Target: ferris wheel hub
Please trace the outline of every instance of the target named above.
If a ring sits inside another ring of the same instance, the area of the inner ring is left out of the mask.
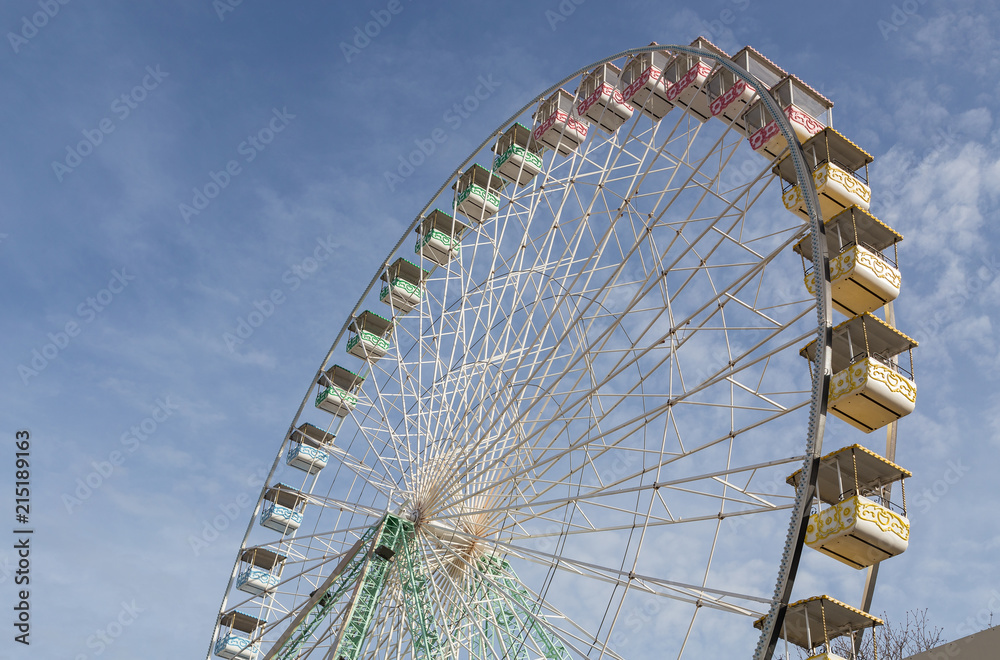
[[[881,253],[903,237],[869,214],[868,154],[832,128],[832,102],[749,47],[731,57],[701,37],[689,46],[652,46],[587,67],[549,90],[496,130],[477,152],[497,138],[486,166],[466,160],[411,223],[344,324],[315,379],[317,412],[301,409],[266,482],[259,545],[249,527],[229,584],[261,600],[241,599],[258,617],[222,606],[216,629],[215,655],[226,658],[283,660],[312,654],[342,660],[402,656],[426,660],[457,654],[556,660],[595,655],[621,659],[613,647],[642,644],[641,635],[621,633],[652,597],[691,617],[687,634],[705,638],[703,607],[744,618],[766,606],[756,658],[770,660],[779,636],[813,654],[813,642],[837,634],[837,606],[816,598],[789,606],[801,549],[806,545],[859,569],[904,551],[910,523],[890,510],[889,485],[902,468],[881,469],[861,445],[851,446],[852,491],[843,452],[819,457],[828,413],[868,433],[912,411],[916,387],[895,356],[917,344],[895,329],[891,304],[900,291],[897,261]],[[753,579],[734,592],[719,583],[783,546],[774,595],[769,601]],[[795,497],[774,492],[787,463],[802,463],[805,476],[789,478]],[[674,563],[656,549],[678,545],[708,553]],[[667,626],[641,626],[681,650],[688,644]],[[282,576],[282,563],[301,553],[315,568]],[[802,256],[804,283],[788,275],[789,247]],[[331,362],[345,335],[355,372]],[[793,509],[786,537],[774,536],[769,520]],[[801,350],[811,368],[789,370],[790,357],[809,336],[816,340]],[[383,317],[364,307],[374,294],[391,310]],[[790,440],[807,421],[806,457]],[[831,330],[831,308],[850,319]],[[864,608],[868,608],[876,574],[870,572]],[[584,72],[576,92],[560,87]],[[842,660],[827,649],[810,660]],[[297,476],[298,489],[276,479]],[[294,425],[307,413],[319,423]],[[831,505],[810,515],[811,503]],[[782,206],[795,216],[775,218]]]

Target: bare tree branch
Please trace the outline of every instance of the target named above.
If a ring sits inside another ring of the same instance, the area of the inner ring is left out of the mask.
[[[831,652],[848,660],[903,660],[917,653],[936,648],[947,641],[943,638],[943,628],[932,626],[927,619],[927,609],[907,612],[905,623],[895,624],[883,613],[884,625],[875,629],[875,638],[877,649],[873,646],[871,631],[865,631],[861,640],[858,654],[854,654],[853,639],[846,637],[838,638],[831,643]],[[808,657],[804,652],[800,652],[800,658]]]

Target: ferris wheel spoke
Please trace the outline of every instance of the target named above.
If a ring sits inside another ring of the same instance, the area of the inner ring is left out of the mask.
[[[376,582],[337,587],[336,603],[324,605],[322,621],[302,634],[296,658],[337,660],[341,627],[357,625],[354,594],[364,594],[364,626],[342,660],[512,660],[622,657],[638,607],[663,602],[672,616],[664,657],[691,655],[716,623],[734,616],[740,626],[773,604],[755,576],[733,576],[753,550],[776,556],[782,539],[771,539],[772,521],[792,519],[793,494],[781,494],[786,467],[804,460],[796,433],[819,406],[796,353],[816,334],[816,301],[785,286],[799,265],[790,250],[810,229],[784,210],[773,162],[751,162],[742,124],[705,117],[692,100],[663,105],[658,91],[630,107],[601,97],[602,120],[590,111],[552,134],[535,136],[546,147],[539,154],[528,138],[555,106],[539,98],[538,115],[500,128],[494,153],[473,154],[417,215],[418,244],[412,253],[390,254],[349,319],[355,321],[381,278],[390,311],[386,354],[362,360],[349,411],[327,423],[327,460],[315,470],[289,452],[287,468],[277,460],[267,483],[295,492],[302,526],[258,545],[279,579],[260,595],[233,595],[232,605],[257,612],[261,643],[274,643],[334,579],[332,561],[384,528],[409,530],[385,545],[366,547],[361,562],[381,562]],[[573,94],[551,97],[574,106],[595,98],[584,80]],[[230,578],[251,565],[242,553]],[[638,50],[655,62],[653,47]]]
[[[446,640],[453,658],[459,655],[459,644],[472,636],[478,640],[476,646],[498,660],[507,656],[511,649],[504,648],[505,639],[497,640],[501,648],[495,649],[485,641],[490,635],[485,626],[480,603],[476,602],[469,576],[471,567],[465,557],[454,552],[445,544],[425,534],[423,544],[429,548],[425,554],[431,561],[429,568],[438,578],[431,583],[432,598],[438,621],[443,622]]]
[[[520,513],[530,518],[540,517],[569,504],[580,504],[603,498],[617,498],[623,495],[680,486],[710,479],[717,480],[754,472],[783,465],[801,463],[803,456],[796,456],[778,460],[744,466],[730,466],[723,470],[686,476],[682,478],[629,485],[647,473],[645,469],[622,477],[603,486],[583,487],[580,491],[564,497],[539,500],[526,499],[513,505],[498,506],[490,508],[477,509],[478,513],[486,514],[503,513]],[[751,493],[744,487],[734,487],[764,506],[776,506]],[[553,479],[543,482],[546,486],[557,486],[564,483],[572,475],[566,475],[560,480]],[[460,518],[462,514],[441,514],[440,519]],[[540,480],[532,479],[529,483],[534,483]],[[777,496],[783,499],[788,499],[783,496]]]
[[[516,394],[515,395],[516,397]]]
[[[474,565],[466,557],[459,554],[446,544],[439,542],[443,554],[458,564],[479,586],[476,593],[482,593],[483,587],[494,594],[494,599],[499,596],[510,614],[525,619],[519,626],[530,628],[537,626],[566,646],[580,657],[588,657],[587,648],[594,650],[605,650],[595,648],[595,639],[587,633],[586,629],[561,612],[553,608],[536,592],[532,592],[529,587],[514,577],[514,583],[525,592],[528,598],[519,598],[509,591],[509,587],[497,583],[496,578],[485,571],[482,565]],[[531,635],[526,635],[522,642],[532,642],[535,646],[535,652],[545,655],[546,651],[538,647],[537,641],[533,640]],[[535,603],[548,613],[535,612],[526,607],[529,602]],[[474,616],[482,614],[465,605],[463,609]],[[562,622],[561,626],[552,626],[553,619]],[[508,653],[513,649],[506,649]],[[615,653],[611,657],[618,657]]]
[[[712,380],[703,382],[699,387],[669,398],[664,402],[642,412],[609,430],[592,436],[587,440],[581,441],[582,445],[589,444],[615,433],[625,433],[666,412],[672,407],[685,402],[693,395],[710,384],[723,380],[766,360],[769,355],[763,355],[744,362],[739,369],[722,371],[712,376]],[[538,457],[534,466],[534,470],[543,469],[548,464],[553,464],[575,448],[580,448],[578,446],[560,450],[550,457]],[[534,442],[535,434],[542,436],[546,432],[548,425],[553,423],[558,419],[564,419],[560,416],[554,416],[552,420],[544,424],[538,429],[524,438],[524,443]],[[794,406],[778,407],[777,417],[801,407],[805,402]],[[520,471],[511,473],[510,478],[523,478],[531,469],[525,468]],[[799,336],[785,345],[798,345],[803,339]],[[577,403],[585,403],[586,397],[581,396]],[[744,430],[755,428],[758,424],[754,424]],[[773,415],[766,420],[774,419]]]
[[[375,619],[371,625],[372,632],[367,636],[370,641],[365,652],[369,657],[389,658],[393,649],[400,655],[405,647],[403,640],[403,630],[407,626],[403,620],[402,605],[397,599],[397,593],[391,589],[386,589],[375,615]],[[336,660],[333,656],[336,650],[331,648],[328,655],[329,660]]]
[[[357,418],[357,432],[355,439],[360,436],[364,443],[362,457],[355,457],[352,453],[350,458],[343,465],[358,477],[365,480],[366,484],[384,493],[398,488],[398,484],[391,480],[391,475],[395,474],[401,477],[405,474],[398,458],[393,455],[387,455],[392,436],[385,438],[374,429],[382,429],[376,425],[375,417],[366,414]],[[380,466],[380,471],[368,466],[365,461],[369,456],[373,457],[376,464]],[[352,441],[350,449],[354,449]],[[381,443],[382,449],[378,448]],[[342,451],[346,454],[347,450]]]
[[[770,605],[770,598],[666,579],[618,569],[560,555],[556,555],[522,545],[491,539],[492,544],[509,554],[527,561],[554,568],[574,575],[622,587],[631,584],[632,589],[685,602],[704,606],[744,616],[760,616],[760,612],[750,608],[759,605]],[[736,603],[745,602],[745,606]]]
[[[512,481],[531,479],[533,474],[544,474],[548,468],[555,466],[570,453],[584,446],[593,445],[598,438],[595,437],[579,443],[577,447],[559,450],[554,449],[540,454],[536,452],[532,466],[509,472],[507,479]],[[675,455],[664,454],[659,462],[660,467],[664,468],[680,460],[709,449],[733,436],[738,436],[788,413],[805,405],[803,403],[793,408],[775,413],[750,425],[735,430]],[[482,492],[474,489],[463,495],[444,503],[442,508],[461,505]],[[638,427],[657,414],[671,410],[672,406],[664,406],[665,410],[651,411],[647,416],[637,418],[628,425]],[[560,483],[559,477],[552,477],[550,483]],[[560,477],[569,480],[573,473]],[[606,432],[599,435],[605,437],[611,433]]]
[[[385,475],[379,472],[375,468],[356,458],[350,453],[335,445],[330,448],[329,453],[337,458],[341,463],[345,467],[358,477],[365,480],[386,497],[399,486],[395,483],[387,480]],[[396,471],[401,471],[402,466],[398,466]]]
[[[550,507],[543,511],[533,511],[526,507],[488,509],[476,514],[481,524],[506,519],[505,529],[495,528],[495,534],[505,533],[513,539],[542,538],[569,534],[602,533],[618,530],[628,530],[633,523],[629,521],[616,525],[605,523],[600,526],[588,521],[586,525],[578,523],[561,523],[559,517],[549,517],[569,507],[584,514],[584,505],[609,513],[623,513],[632,516],[634,512],[613,505],[605,504],[595,498],[576,500],[569,497],[565,503],[546,503]],[[705,498],[718,500],[722,505],[727,502],[743,505],[742,509],[730,511],[726,516],[732,516],[783,510],[790,505],[773,502],[745,489],[736,489],[747,498],[735,498],[724,491],[721,493],[657,484],[653,487],[629,489],[628,493],[653,492],[656,500],[661,504],[666,517],[653,514],[650,508],[644,516],[645,526],[652,527],[716,520],[720,520],[720,514],[714,511],[700,516],[688,515],[682,518],[674,517],[663,498],[663,491],[690,494]],[[512,533],[510,528],[517,527],[526,522],[549,523],[556,525],[555,529],[546,532],[530,531]],[[733,486],[717,478],[709,478],[717,484]],[[451,516],[451,520],[462,521],[464,516]],[[789,498],[771,495],[771,499],[780,500]]]

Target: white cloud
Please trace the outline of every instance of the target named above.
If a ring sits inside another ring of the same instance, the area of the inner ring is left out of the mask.
[[[994,76],[1000,66],[995,29],[998,13],[994,2],[975,1],[945,4],[943,13],[931,14],[934,8],[928,8],[928,18],[912,32],[912,40],[904,38],[910,35],[900,35],[909,54],[923,58],[930,57],[949,61],[977,76]]]

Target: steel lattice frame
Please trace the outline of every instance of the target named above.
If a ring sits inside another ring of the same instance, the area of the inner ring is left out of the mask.
[[[412,642],[394,622],[438,621],[413,656],[484,657],[521,653],[496,626],[500,614],[516,617],[534,654],[617,656],[610,639],[630,593],[687,603],[694,608],[677,656],[683,655],[701,608],[746,615],[767,614],[754,657],[771,658],[793,584],[814,492],[829,393],[831,316],[829,263],[815,188],[793,130],[767,89],[731,61],[686,45],[655,45],[624,51],[582,68],[545,91],[506,121],[478,147],[422,209],[384,261],[387,266],[455,179],[512,123],[553,92],[595,66],[634,54],[663,50],[707,56],[755,88],[785,137],[804,192],[816,265],[824,283],[811,303],[758,304],[776,283],[768,269],[802,233],[791,214],[762,230],[749,221],[762,194],[777,197],[766,166],[746,185],[726,187],[722,177],[744,138],[728,130],[718,137],[689,118],[670,115],[658,124],[635,118],[611,137],[595,134],[569,159],[549,156],[538,183],[506,187],[502,212],[473,230],[462,243],[463,256],[433,272],[419,309],[397,320],[394,351],[373,366],[353,418],[356,435],[334,454],[336,474],[325,494],[315,491],[321,476],[302,478],[316,525],[272,544],[290,556],[281,589],[263,599],[270,631],[283,630],[319,601],[304,595],[326,578],[331,567],[388,509],[416,519],[415,547],[403,553],[423,564],[389,572],[363,653],[405,656]],[[724,521],[773,510],[792,511],[773,595],[767,598],[707,584]],[[681,523],[717,525],[701,585],[638,572],[642,543]],[[806,441],[794,454],[732,465],[737,441],[799,410],[808,410]],[[547,602],[546,593],[566,574],[613,588],[597,631],[586,629]],[[761,392],[772,365],[815,336],[820,344],[810,390]],[[600,531],[612,539],[627,530],[593,521],[625,514],[632,515],[639,542],[627,538],[619,567],[569,553],[574,540]],[[676,409],[728,408],[730,435],[710,438],[700,450],[684,449]],[[712,333],[721,335],[726,364],[699,365],[694,387],[686,386],[678,355]],[[771,474],[800,459],[806,468],[792,498],[752,490],[757,473]],[[366,309],[384,271],[377,271],[317,372],[349,358],[337,357],[354,316]],[[671,512],[660,490],[676,498],[719,500],[718,512],[681,519]],[[509,565],[504,555],[536,567],[526,582],[489,590],[482,586]],[[715,446],[729,443],[729,458],[712,468],[669,478],[669,465],[686,458],[690,469]],[[663,426],[660,451],[627,445],[657,419]],[[420,576],[432,612],[413,613],[413,579]],[[325,632],[312,636],[317,648],[328,648],[342,626],[333,612]],[[688,287],[703,294],[704,306],[682,309],[680,293]],[[426,489],[460,481],[462,487],[437,500]],[[273,464],[267,484],[277,482],[287,438]],[[221,610],[226,611],[240,562],[235,562]],[[665,452],[671,425],[682,451]],[[699,131],[712,136],[705,152],[695,149]],[[241,546],[249,545],[263,493]],[[298,409],[293,430],[313,396],[309,391]],[[744,347],[730,338],[741,334],[759,341]],[[661,290],[663,309],[658,313],[649,299]],[[668,250],[658,250],[669,232],[676,232]],[[710,400],[728,386],[728,403]],[[759,325],[737,326],[743,312]],[[759,415],[742,428],[734,420]],[[551,224],[535,235],[532,227],[545,221]],[[644,190],[646,178],[664,186]],[[620,502],[636,497],[631,513]],[[793,271],[782,276],[798,287]],[[653,378],[666,369],[666,382]],[[813,308],[815,324],[804,320]]]

